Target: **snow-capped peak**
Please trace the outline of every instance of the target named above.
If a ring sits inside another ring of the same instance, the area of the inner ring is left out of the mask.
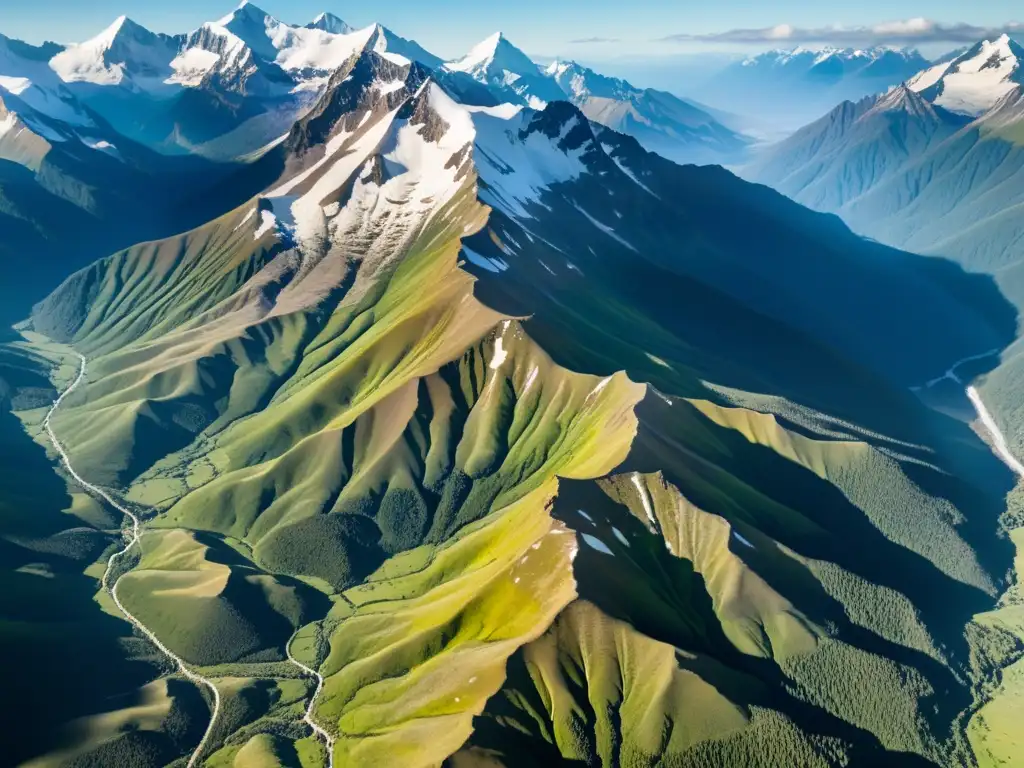
[[[991,109],[1024,82],[1024,71],[1021,66],[1024,55],[1024,48],[1004,34],[994,40],[983,40],[955,59],[929,68],[918,74],[907,83],[908,87],[939,106],[957,113],[973,116],[978,116]]]
[[[372,50],[379,55],[392,62],[401,66],[405,66],[411,63],[410,59],[395,51],[389,49],[389,33],[381,24],[375,24],[367,45]]]
[[[319,14],[313,21],[306,25],[307,28],[316,29],[333,34],[348,34],[355,31],[353,28],[340,18],[330,13],[325,12]]]
[[[139,39],[143,40],[157,36],[123,14],[114,20],[109,26],[97,35],[75,47],[81,48],[88,47],[94,49],[108,48],[120,41],[132,39]]]
[[[867,114],[886,112],[903,112],[916,117],[935,117],[935,108],[917,93],[908,88],[904,83],[892,88],[885,94],[881,96]]]
[[[130,21],[126,15],[121,15],[106,29],[94,38],[92,39],[97,42],[103,41],[109,44],[113,42],[123,29]]]
[[[426,50],[413,40],[403,38],[384,26],[376,24],[372,29],[367,45],[378,54],[400,65],[406,65],[413,61],[417,62],[431,69],[435,69],[443,66],[443,60]]]
[[[181,41],[168,36],[153,33],[124,16],[120,16],[98,35],[82,43],[69,46],[52,58],[49,66],[66,82],[81,81],[107,85],[131,81],[161,80],[168,74],[169,62],[174,58]]]
[[[223,56],[230,51],[232,60],[238,60],[241,54],[250,52],[263,61],[275,64],[287,72],[328,73],[342,66],[352,54],[364,47],[377,29],[373,26],[357,31],[343,34],[333,33],[314,26],[296,27],[282,22],[247,2],[235,11],[217,22],[208,23],[190,37],[188,47],[201,47]]]
[[[266,12],[247,0],[243,0],[234,11],[218,20],[216,24],[227,27],[232,23],[243,20],[262,22],[268,19],[273,19]]]
[[[482,75],[492,77],[504,72],[516,75],[537,75],[541,69],[528,56],[515,46],[500,32],[496,32],[476,45],[461,59],[445,64],[449,70],[469,73],[475,76]]]
[[[591,93],[593,85],[603,83],[604,79],[599,75],[573,61],[560,61],[556,60],[544,70],[544,74],[552,78],[567,95],[577,98],[584,98]],[[601,93],[603,97],[609,94]]]
[[[641,90],[622,79],[605,76],[574,61],[555,61],[544,70],[544,74],[551,78],[573,103],[592,97],[622,101],[627,101],[641,96]]]
[[[466,55],[459,59],[448,63],[447,68],[454,71],[463,71],[467,72],[488,64],[495,58],[499,42],[504,38],[501,32],[497,32],[474,45]]]
[[[480,60],[491,57],[495,54],[500,43],[507,40],[502,32],[498,31],[484,39],[477,44],[471,49],[466,58],[472,58]]]
[[[570,71],[581,69],[579,65],[574,61],[567,61],[555,59],[544,71],[546,75],[553,77],[558,78]]]
[[[499,98],[513,102],[524,103],[535,109],[541,109],[552,101],[565,99],[565,94],[557,83],[538,65],[499,32],[494,34],[477,44],[462,58],[443,65],[447,70],[468,75],[474,79],[500,92]]]
[[[237,7],[233,12],[213,23],[213,25],[227,30],[241,40],[260,57],[273,62],[281,45],[276,39],[287,34],[290,27],[271,16],[253,4],[246,1]],[[314,29],[309,32],[319,32]]]

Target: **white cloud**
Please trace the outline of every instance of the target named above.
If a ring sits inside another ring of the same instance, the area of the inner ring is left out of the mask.
[[[786,24],[781,24],[766,30],[768,38],[782,40],[789,39],[792,35],[794,31],[793,26]]]
[[[619,42],[619,38],[597,37],[589,37],[585,38],[574,39],[569,41],[570,44],[598,44]]]
[[[891,21],[868,26],[845,27],[841,26],[830,26],[814,28],[802,28],[783,23],[771,27],[755,29],[735,29],[716,33],[668,35],[661,40],[673,42],[734,43],[758,43],[783,42],[795,44],[810,43],[829,43],[859,46],[893,44],[954,43],[961,44],[996,38],[1003,34],[1024,34],[1024,25],[1019,22],[1009,22],[996,27],[982,27],[965,23],[945,24],[921,17]]]

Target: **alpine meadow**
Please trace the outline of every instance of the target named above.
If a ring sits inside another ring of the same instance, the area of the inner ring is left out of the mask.
[[[223,8],[209,0],[123,0],[124,15],[110,23],[109,4],[43,0],[0,7],[0,682],[0,764],[30,768],[760,768],[1024,766],[1024,344],[1024,52],[1009,5],[817,4],[796,0],[685,5],[549,2],[347,4],[319,12],[304,0]]]

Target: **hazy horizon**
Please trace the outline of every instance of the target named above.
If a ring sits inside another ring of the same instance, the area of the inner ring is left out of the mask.
[[[746,0],[726,0],[707,8],[677,7],[663,0],[639,0],[626,6],[602,0],[595,3],[571,0],[555,3],[525,0],[512,8],[488,6],[485,10],[466,0],[443,0],[427,8],[410,0],[398,0],[383,6],[325,3],[320,0],[263,0],[254,4],[284,22],[302,25],[326,10],[358,28],[379,22],[416,41],[445,59],[458,57],[480,40],[500,29],[524,51],[539,58],[565,57],[586,61],[662,60],[708,52],[727,58],[798,45],[852,47],[883,45],[916,47],[931,58],[985,34],[1014,28],[1015,5],[999,0],[965,14],[963,6],[946,1],[927,4],[903,0],[885,3],[873,0],[837,8],[796,0],[766,6]],[[50,41],[65,44],[80,42],[98,34],[120,15],[126,15],[151,31],[171,34],[189,31],[230,12],[238,3],[215,0],[183,0],[168,7],[143,0],[98,0],[87,5],[69,0],[41,0],[0,11],[0,33],[35,44]],[[742,19],[743,29],[736,28],[736,18]]]

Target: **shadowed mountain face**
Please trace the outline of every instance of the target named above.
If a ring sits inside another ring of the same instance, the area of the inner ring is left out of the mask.
[[[1006,35],[994,40],[985,40],[945,58],[879,97],[841,105],[776,146],[769,147],[739,172],[746,178],[768,184],[811,208],[838,214],[853,230],[889,245],[933,256],[938,263],[950,258],[971,273],[990,276],[1005,301],[1019,310],[1024,306],[1024,251],[1021,247],[1020,207],[1024,199],[1021,145],[1022,128],[1021,47]],[[995,441],[1006,457],[1019,456],[1024,448],[1024,356],[1018,328],[1014,344],[978,350],[965,364],[937,374],[925,387],[929,401],[946,410],[963,408],[959,388],[974,380],[973,400],[992,430],[1000,431]],[[1014,651],[995,666],[1011,661],[999,683],[992,686],[966,723],[969,744],[980,766],[1019,763],[1019,748],[1009,736],[1006,725],[1019,706],[1021,692]],[[1004,607],[977,616],[980,625],[999,625],[1012,633],[1007,648],[1024,636],[1024,629]],[[1020,534],[1019,498],[1012,496],[1003,522],[1011,538]],[[1015,586],[1004,595],[1002,607],[1018,602]]]
[[[980,350],[1005,347],[1014,337],[1017,316],[988,277],[860,239],[841,222],[715,167],[678,166],[585,114],[596,98],[650,106],[658,94],[594,80],[576,91],[585,103],[482,104],[466,95],[488,56],[433,75],[428,64],[397,55],[386,35],[373,38],[328,75],[316,98],[275,142],[210,182],[221,210],[193,229],[119,250],[71,275],[33,310],[15,350],[66,384],[73,350],[87,357],[86,377],[51,419],[78,474],[116,492],[143,517],[145,533],[118,584],[121,599],[171,650],[215,682],[225,702],[202,760],[212,765],[326,765],[324,747],[300,721],[306,707],[331,736],[335,765],[882,765],[947,764],[971,755],[962,722],[984,684],[1020,647],[1008,633],[971,623],[1004,589],[1012,548],[996,534],[1010,475],[963,421],[963,406],[935,409],[909,390]],[[32,743],[34,757],[155,765],[191,755],[203,706],[171,686],[153,691],[117,671],[131,702],[69,708],[46,727],[64,741]],[[11,412],[35,435],[52,396],[13,398]],[[288,651],[325,678],[321,692],[288,661]],[[518,61],[498,39],[492,48],[505,73]],[[95,536],[117,523],[89,518]],[[18,560],[19,578],[45,578]],[[148,753],[137,732],[161,739]],[[323,17],[309,31],[341,28]]]
[[[0,284],[0,320],[5,326],[16,321],[36,301],[59,282],[63,274],[115,249],[149,238],[166,236],[203,221],[218,210],[218,202],[205,197],[207,190],[221,178],[234,171],[233,165],[215,163],[196,157],[169,159],[118,134],[98,115],[83,107],[80,113],[89,123],[59,120],[33,109],[28,100],[0,91],[0,124],[10,128],[0,133],[0,258],[11,277]]]

